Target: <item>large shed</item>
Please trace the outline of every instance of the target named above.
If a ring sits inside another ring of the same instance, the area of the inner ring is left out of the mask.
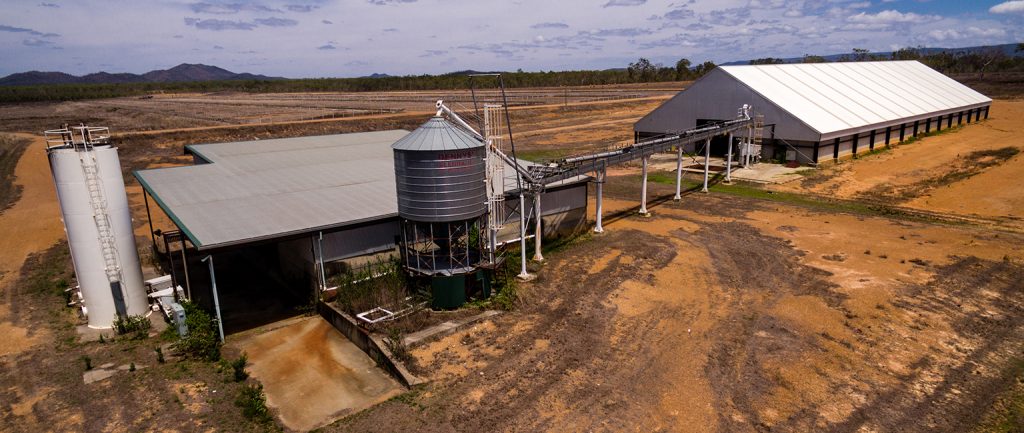
[[[645,138],[681,131],[714,122],[736,118],[738,107],[750,103],[754,112],[764,116],[762,158],[796,160],[805,163],[815,163],[873,149],[877,145],[898,142],[917,135],[988,117],[991,99],[917,61],[882,61],[834,63],[725,66],[716,68],[634,124],[636,138]]]
[[[187,146],[185,151],[193,156],[194,165],[140,170],[133,173],[143,188],[148,213],[150,196],[175,227],[159,227],[167,250],[178,248],[170,257],[173,279],[186,287],[198,301],[209,305],[208,295],[213,273],[204,272],[212,264],[200,262],[208,256],[216,259],[217,286],[221,291],[221,308],[236,329],[265,320],[285,302],[275,298],[292,291],[289,302],[305,302],[313,289],[325,290],[330,276],[345,273],[383,254],[393,254],[400,231],[392,144],[410,134],[404,130],[385,131],[194,145]],[[576,230],[586,224],[588,178],[582,176],[546,185],[541,197],[541,219],[544,236]],[[518,194],[513,167],[505,167],[506,202],[510,221],[497,240],[508,243],[518,238]],[[530,166],[531,162],[519,160],[520,165]]]

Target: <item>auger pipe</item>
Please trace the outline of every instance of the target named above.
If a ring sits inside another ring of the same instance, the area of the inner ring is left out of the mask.
[[[478,140],[483,141],[484,137],[478,131],[473,128],[452,110],[443,103],[443,100],[437,100],[436,103],[437,110],[436,116],[441,116],[442,114],[446,114],[458,124],[475,136]]]
[[[595,172],[602,166],[618,164],[641,158],[664,150],[676,145],[683,145],[708,139],[746,128],[754,122],[748,115],[741,118],[724,122],[714,125],[691,130],[665,137],[639,142],[623,149],[563,159],[548,169],[563,170],[556,173],[538,176],[532,181],[541,184],[546,184],[582,175],[586,173]],[[598,162],[605,163],[599,166]]]

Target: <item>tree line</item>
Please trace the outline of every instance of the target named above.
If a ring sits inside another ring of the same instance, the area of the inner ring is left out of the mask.
[[[866,49],[854,48],[851,53],[840,55],[835,61],[840,62],[851,62],[901,60],[916,60],[946,74],[983,74],[987,72],[1024,72],[1024,57],[1007,55],[1004,51],[994,48],[978,50],[947,50],[931,52],[923,47],[905,47],[889,53],[873,53]],[[757,65],[788,63],[784,59],[767,57],[751,60],[748,64]],[[825,63],[830,61],[822,56],[807,54],[798,63]],[[1015,52],[1024,52],[1024,43],[1018,43]]]
[[[365,92],[466,89],[469,85],[466,72],[438,75],[394,76],[381,77],[206,81],[196,82],[91,84],[67,84],[24,86],[0,86],[0,102],[29,102],[78,100],[150,95],[155,93],[210,92],[286,93],[291,92]],[[654,64],[642,58],[623,69],[532,72],[517,71],[503,73],[502,77],[506,88],[580,86],[658,82],[695,79],[715,67],[714,63],[706,62],[691,69],[688,60],[682,59],[672,68]]]
[[[208,81],[161,83],[72,84],[25,86],[0,86],[0,103],[79,100],[148,95],[156,93],[207,92],[283,93],[292,92],[362,92],[465,89],[469,84],[465,72],[437,75],[395,76],[378,77]],[[689,59],[681,58],[671,67],[644,58],[640,58],[623,69],[532,72],[517,71],[502,74],[507,88],[581,86],[696,80],[718,66],[709,60],[695,65]],[[917,60],[946,74],[1024,71],[1024,57],[1012,57],[999,50],[929,52],[921,47],[908,47],[889,53],[872,53],[868,50],[856,48],[850,53],[838,57],[835,61],[844,62],[891,60]],[[751,60],[749,64],[772,64],[787,63],[783,59],[768,57]],[[821,63],[830,61],[825,57],[808,54],[798,61],[804,63]],[[1024,44],[1018,44],[1017,51],[1024,51]]]

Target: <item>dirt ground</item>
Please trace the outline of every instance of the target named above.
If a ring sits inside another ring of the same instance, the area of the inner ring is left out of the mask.
[[[552,254],[535,282],[525,285],[522,309],[415,350],[420,369],[433,381],[404,400],[389,402],[332,426],[336,431],[732,431],[966,431],[976,424],[995,396],[1013,384],[1004,377],[1011,362],[1024,356],[1024,282],[1022,235],[817,211],[774,203],[698,194],[654,207],[652,219],[635,216],[635,187],[613,178],[610,193],[630,200],[606,200],[607,209],[624,211],[607,222],[606,233]],[[670,197],[670,187],[652,184],[653,194]]]
[[[278,122],[329,120],[341,118],[432,111],[436,99],[443,99],[460,112],[470,112],[474,107],[469,89],[437,91],[265,93],[232,93],[228,92],[173,94],[155,94],[145,98],[135,97],[50,103],[0,104],[0,131],[33,132],[57,128],[62,123],[83,123],[108,126],[117,131],[159,130],[219,126],[264,124]],[[512,108],[544,105],[570,105],[591,102],[602,102],[652,97],[669,97],[679,91],[686,82],[598,86],[576,86],[552,88],[507,89],[506,98]],[[497,103],[502,99],[492,83],[478,81],[476,93],[480,103]]]
[[[432,381],[322,429],[326,431],[682,431],[709,432],[816,431],[845,432],[986,431],[1004,415],[997,410],[1024,396],[1024,233],[1024,190],[1014,183],[1024,169],[1021,138],[1024,100],[996,100],[989,120],[855,160],[844,161],[777,188],[786,192],[978,218],[951,224],[949,219],[908,218],[864,205],[862,212],[724,194],[688,194],[681,203],[670,202],[671,186],[651,183],[653,218],[635,217],[639,188],[633,168],[617,171],[606,186],[606,233],[584,237],[547,254],[536,281],[521,284],[518,309],[413,350],[416,371]],[[78,343],[71,328],[76,320],[55,289],[72,282],[56,201],[41,139],[34,139],[14,169],[21,196],[0,218],[0,431],[252,430],[269,427],[246,422],[232,402],[240,387],[208,362],[157,363],[152,352],[160,337],[109,343]],[[142,195],[129,170],[190,163],[181,153],[184,144],[417,127],[430,112],[405,112],[244,126],[210,121],[208,129],[158,113],[116,130],[140,243],[148,239]],[[623,93],[664,92],[639,99],[582,100],[561,104],[550,90],[540,103],[526,94],[512,113],[522,157],[548,159],[602,148],[631,138],[629,124],[662,102],[673,90],[641,86]],[[99,365],[136,363],[139,370],[87,385],[81,381],[83,355]],[[51,128],[53,107],[14,118],[0,107],[0,130]],[[247,111],[236,107],[226,112],[228,117]]]
[[[786,184],[783,189],[828,196],[876,200],[918,209],[997,219],[1001,224],[1024,229],[1024,190],[1016,179],[1024,178],[1024,122],[1024,99],[994,100],[989,119],[920,140],[874,155],[825,167],[821,172],[802,181]]]

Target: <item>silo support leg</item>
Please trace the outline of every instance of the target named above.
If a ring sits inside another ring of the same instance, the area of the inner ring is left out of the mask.
[[[641,201],[639,212],[640,216],[649,216],[650,214],[647,208],[647,191],[648,173],[649,157],[645,155],[642,159],[642,178]]]
[[[605,171],[603,168],[597,173],[596,192],[596,222],[594,230],[595,233],[603,233],[602,218],[603,208],[602,210],[603,188],[603,184],[605,180]]]
[[[682,146],[678,146],[677,151],[676,185],[675,194],[673,199],[677,201],[681,200],[681,185],[682,169],[683,151]]]
[[[542,254],[542,235],[541,198],[541,194],[538,192],[534,194],[534,207],[535,229],[535,250],[533,259],[538,262],[544,261],[544,258]]]

